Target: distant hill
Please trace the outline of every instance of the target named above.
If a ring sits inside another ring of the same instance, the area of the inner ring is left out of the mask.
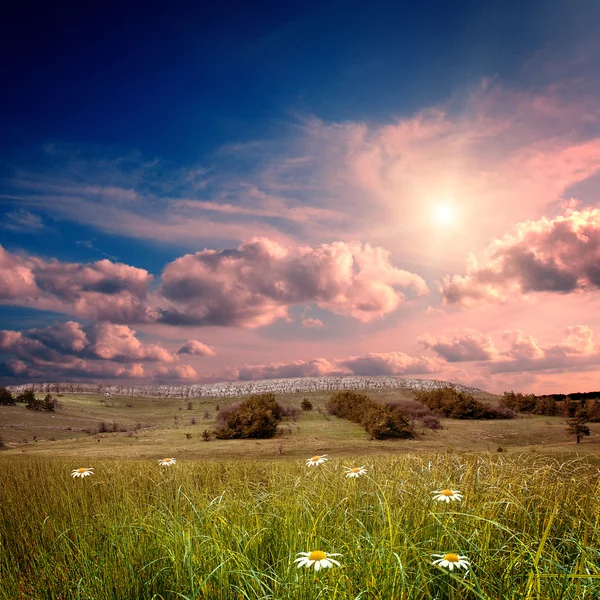
[[[264,392],[282,393],[309,392],[315,391],[398,388],[417,390],[429,390],[449,386],[461,392],[466,392],[479,395],[487,393],[479,389],[439,380],[405,378],[389,376],[339,376],[337,377],[314,377],[273,379],[249,381],[226,382],[185,386],[169,385],[124,386],[87,383],[33,383],[7,387],[14,395],[30,389],[37,393],[82,393],[142,397],[192,398],[205,397],[235,397]]]

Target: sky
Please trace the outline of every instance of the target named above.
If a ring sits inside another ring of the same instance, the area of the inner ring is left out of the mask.
[[[0,34],[0,385],[58,381],[175,385],[302,376],[385,375],[452,381],[498,393],[511,390],[541,394],[600,390],[600,40],[597,35],[600,5],[596,0],[365,2],[345,0],[239,3],[157,2],[52,3],[42,6],[14,3],[3,11]]]

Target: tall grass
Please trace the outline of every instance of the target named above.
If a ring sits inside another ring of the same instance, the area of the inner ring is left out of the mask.
[[[596,599],[600,597],[600,493],[597,464],[585,458],[562,460],[532,455],[410,456],[357,460],[368,467],[368,475],[357,480],[344,478],[342,466],[352,466],[348,460],[331,460],[322,467],[307,469],[302,462],[204,462],[179,460],[175,467],[161,468],[153,461],[96,461],[85,465],[61,459],[3,458],[0,462],[0,599],[203,599],[218,600],[251,599],[303,600],[328,599],[531,599]],[[319,571],[296,568],[292,561],[300,551],[340,552],[341,567]],[[468,576],[432,566],[432,553],[466,554],[472,565]],[[453,486],[464,494],[464,502],[447,504],[432,501],[432,490]],[[85,479],[71,479],[70,469],[93,465],[96,474]]]

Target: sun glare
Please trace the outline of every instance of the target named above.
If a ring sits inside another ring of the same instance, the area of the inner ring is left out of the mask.
[[[438,225],[449,225],[453,224],[456,220],[456,214],[455,210],[451,205],[447,204],[440,204],[435,207],[433,213],[434,219]]]

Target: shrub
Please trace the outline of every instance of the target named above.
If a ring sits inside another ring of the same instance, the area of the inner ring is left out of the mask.
[[[205,429],[202,434],[202,439],[205,441],[210,441],[212,437],[212,432],[206,429]]]
[[[26,408],[30,410],[54,412],[56,409],[58,402],[48,393],[43,400],[38,400],[33,393],[27,397]]]
[[[387,405],[402,411],[409,421],[420,421],[426,428],[433,429],[443,429],[438,417],[431,409],[416,401],[398,401],[396,402],[388,403]]]
[[[407,418],[400,410],[389,405],[379,405],[373,404],[368,412],[364,423],[365,429],[373,439],[406,438],[412,438],[414,434]]]
[[[410,438],[414,436],[414,432],[408,420],[400,406],[389,405],[380,405],[371,400],[368,395],[350,391],[340,391],[332,394],[327,404],[328,413],[363,425],[365,429],[373,439],[402,438]]]
[[[11,393],[11,392],[4,387],[0,387],[0,405],[10,406],[16,404],[16,402]]]
[[[35,393],[31,390],[27,390],[23,392],[22,392],[16,396],[15,400],[18,402],[27,404],[36,400]]]
[[[420,391],[415,394],[416,400],[445,417],[457,419],[500,419],[513,418],[517,414],[509,407],[505,400],[501,406],[488,406],[479,401],[470,394],[456,391],[453,387],[446,387],[433,390],[425,391]],[[512,403],[510,398],[507,403]]]
[[[300,411],[297,407],[288,405],[286,406],[282,406],[281,409],[281,416],[284,417],[290,417],[294,419],[295,422],[296,418],[300,415]]]
[[[301,409],[304,411],[312,411],[313,409],[313,404],[306,398],[304,398],[301,402]]]
[[[484,406],[483,419],[511,419],[516,416],[516,412],[505,406],[500,405],[492,406]]]
[[[215,435],[218,439],[251,438],[269,438],[274,436],[278,425],[282,417],[282,410],[273,393],[264,393],[250,396],[240,404],[228,407],[219,413]]]
[[[357,423],[363,423],[365,417],[373,402],[366,394],[358,393],[350,391],[339,391],[333,393],[326,406],[328,413]]]

